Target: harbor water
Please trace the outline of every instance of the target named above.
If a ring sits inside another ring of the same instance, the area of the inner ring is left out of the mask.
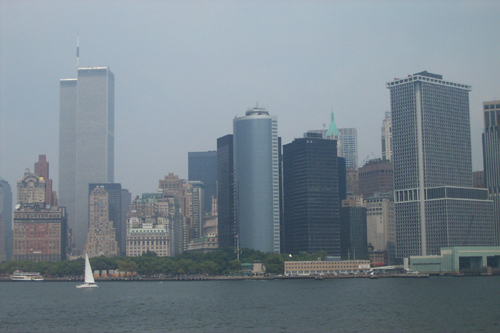
[[[80,282],[0,282],[0,332],[481,332],[500,332],[500,276],[486,277],[434,277],[422,279],[353,279],[233,281],[117,282],[98,282],[100,288],[78,289],[74,287]]]

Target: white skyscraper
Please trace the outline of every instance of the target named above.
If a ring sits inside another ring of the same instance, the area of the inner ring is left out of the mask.
[[[357,132],[357,128],[338,128],[339,136],[341,143],[341,154],[340,156],[346,159],[346,168],[358,168],[358,153]]]

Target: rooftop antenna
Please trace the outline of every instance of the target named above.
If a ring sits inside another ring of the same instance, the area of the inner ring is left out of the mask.
[[[77,67],[77,71],[79,67],[79,33],[77,36],[77,46],[76,53],[77,63],[76,61]]]

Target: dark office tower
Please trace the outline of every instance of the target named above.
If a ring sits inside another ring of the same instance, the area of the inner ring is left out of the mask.
[[[123,216],[122,197],[122,188],[120,183],[90,183],[88,187],[88,195],[90,196],[95,188],[103,188],[107,192],[108,196],[108,213],[109,221],[113,222],[113,227],[116,233],[115,238],[118,243],[119,255],[125,255],[126,251],[126,214],[128,211]]]
[[[500,244],[500,128],[500,100],[483,102],[484,118],[485,127],[482,135],[483,147],[483,153],[484,175],[486,188],[488,189],[490,200],[493,200],[494,206],[495,236],[495,243],[498,247]]]
[[[188,175],[189,181],[201,181],[204,185],[204,206],[202,212],[203,216],[211,212],[212,204],[212,197],[217,198],[217,151],[209,151],[205,152],[188,152]]]
[[[295,254],[302,252],[313,253],[325,250],[329,256],[339,256],[340,252],[339,225],[339,205],[338,160],[336,152],[337,141],[324,139],[316,137],[311,133],[310,137],[296,139],[291,143],[283,146],[283,183],[285,252]]]
[[[285,243],[284,226],[284,213],[283,180],[283,165],[282,142],[282,138],[278,136],[278,149],[279,171],[279,215],[280,213],[279,223],[280,253],[285,253],[285,246],[284,241]]]
[[[88,219],[88,204],[89,200],[88,187],[90,183],[112,183],[114,176],[114,74],[106,67],[89,67],[78,69],[77,79],[66,79],[60,81],[60,123],[59,188],[60,204],[67,207],[69,216],[69,226],[72,230],[76,244],[77,249],[81,251],[87,239]]]
[[[347,197],[347,173],[346,162],[345,158],[341,157],[338,157],[338,166],[339,198],[339,207],[343,206],[342,205],[342,201],[346,199]]]
[[[246,111],[245,116],[233,119],[234,143],[234,168],[238,235],[241,247],[245,247],[266,252],[280,253],[280,240],[279,157],[277,118],[269,115],[267,110],[260,108],[256,108]]]
[[[218,235],[219,247],[224,247],[228,246],[232,247],[236,247],[236,227],[234,181],[233,145],[233,135],[230,134],[217,139],[217,181],[218,203]]]
[[[121,231],[121,235],[120,239],[117,238],[118,243],[120,252],[120,256],[126,256],[126,248],[127,226],[127,215],[129,211],[132,200],[131,192],[126,189],[122,189],[121,196],[122,202],[121,206],[122,208],[122,222],[120,233]]]
[[[0,177],[0,262],[11,259],[12,255],[13,238],[12,215],[12,193],[10,185],[7,181]]]
[[[358,207],[350,205],[341,207],[340,212],[340,245],[341,257],[344,259],[368,259],[367,236],[367,209],[364,207]]]
[[[365,198],[372,197],[377,192],[391,192],[394,190],[393,183],[393,166],[390,160],[378,159],[374,159],[366,162],[366,164],[359,169],[359,188],[360,194]]]
[[[400,258],[416,255],[439,255],[441,247],[460,246],[489,246],[494,244],[493,203],[488,197],[487,189],[472,189],[472,167],[469,110],[469,93],[471,86],[444,81],[441,75],[423,72],[387,83],[386,87],[390,89],[392,122],[395,208],[396,242],[396,256]]]

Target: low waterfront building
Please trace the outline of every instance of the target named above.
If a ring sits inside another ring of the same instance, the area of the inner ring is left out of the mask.
[[[127,244],[126,249],[127,256],[136,257],[148,252],[155,252],[160,257],[171,256],[171,248],[169,228],[170,224],[169,220],[163,217],[153,218],[130,217],[128,220],[129,224],[126,241]]]
[[[367,272],[370,268],[370,260],[352,260],[330,261],[284,261],[284,272],[288,277],[289,275],[294,276],[320,275],[333,274],[331,275]]]
[[[414,271],[425,273],[454,274],[462,273],[469,274],[500,274],[500,246],[471,246],[469,247],[442,247],[440,255],[416,256],[410,256],[410,269]]]
[[[187,251],[191,251],[207,253],[207,252],[216,251],[218,248],[218,240],[216,234],[209,234],[209,235],[201,237],[202,238],[192,239],[188,245],[188,247]]]
[[[388,256],[386,251],[379,251],[375,250],[373,251],[369,251],[368,254],[370,259],[371,265],[376,266],[383,266],[388,264]]]

